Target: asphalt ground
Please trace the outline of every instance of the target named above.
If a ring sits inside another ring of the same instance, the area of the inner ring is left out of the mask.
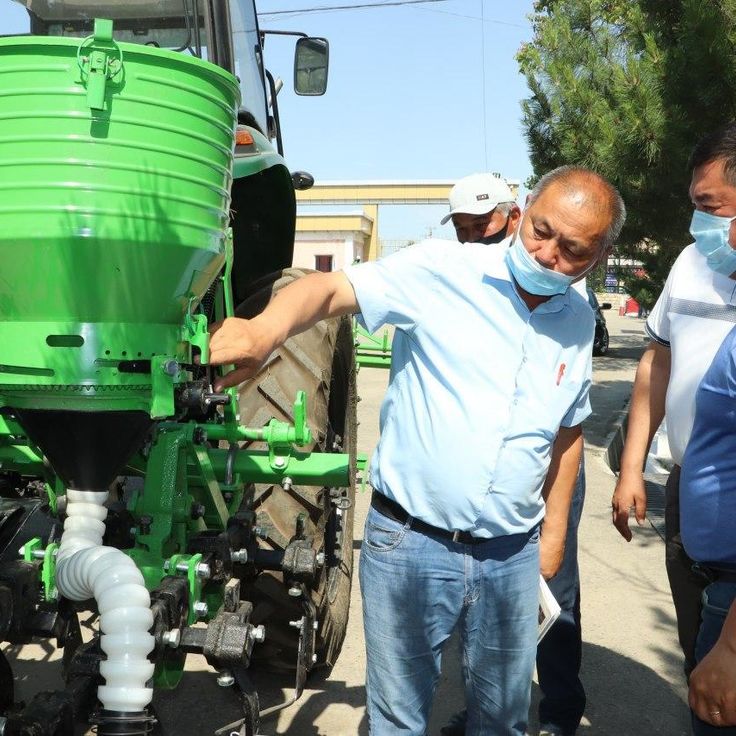
[[[582,678],[588,694],[588,706],[578,733],[582,736],[648,736],[654,734],[687,736],[689,720],[681,657],[676,641],[674,615],[664,568],[664,544],[652,523],[635,529],[633,541],[628,545],[610,525],[610,501],[615,479],[606,462],[606,450],[621,420],[629,398],[637,361],[645,344],[642,320],[608,315],[611,340],[609,355],[594,358],[594,381],[591,393],[593,413],[585,423],[587,496],[580,528],[579,557],[582,584],[583,650]],[[365,736],[368,732],[365,705],[364,673],[365,653],[357,573],[363,523],[369,505],[370,489],[356,493],[355,571],[350,620],[342,653],[331,673],[314,672],[301,699],[262,724],[262,736]],[[157,694],[154,703],[167,734],[209,734],[240,715],[233,689],[217,688],[214,675],[202,658],[190,656],[182,683],[175,691]],[[2,645],[14,666],[18,697],[28,698],[40,689],[61,686],[59,656],[49,641],[21,647]],[[370,454],[378,438],[378,412],[387,381],[387,371],[364,369],[359,374],[359,451]],[[450,714],[464,706],[457,645],[450,640],[443,656],[443,670],[430,725],[429,736],[436,736]],[[291,677],[254,673],[263,708],[274,705],[290,697]],[[537,735],[536,706],[539,688],[533,683],[529,733]]]

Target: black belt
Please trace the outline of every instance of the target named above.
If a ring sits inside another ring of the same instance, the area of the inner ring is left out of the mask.
[[[692,568],[695,573],[705,577],[708,582],[714,582],[716,581],[732,583],[736,582],[736,569],[730,568],[721,568],[710,565],[706,563],[696,563],[693,564]]]
[[[488,539],[472,536],[470,532],[464,531],[451,531],[433,526],[423,521],[410,516],[407,511],[396,502],[379,493],[374,490],[371,500],[371,506],[381,514],[399,523],[404,524],[411,519],[410,528],[416,531],[436,536],[463,544],[478,544],[488,541]]]

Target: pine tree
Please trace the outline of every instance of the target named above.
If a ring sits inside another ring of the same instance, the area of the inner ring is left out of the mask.
[[[699,0],[539,0],[532,18],[534,37],[517,55],[532,95],[522,103],[524,124],[535,178],[560,164],[571,163],[590,167],[609,179],[622,192],[629,215],[619,243],[619,254],[643,261],[646,278],[628,276],[627,289],[647,307],[656,300],[670,267],[680,250],[689,242],[688,227],[693,208],[688,197],[690,173],[686,164],[693,146],[706,133],[736,116],[736,0],[703,3]]]

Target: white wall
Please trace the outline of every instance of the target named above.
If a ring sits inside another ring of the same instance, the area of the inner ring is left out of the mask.
[[[333,259],[333,270],[340,270],[349,265],[358,257],[362,257],[362,244],[358,246],[352,237],[341,237],[334,239],[327,237],[314,237],[310,234],[308,238],[301,239],[298,234],[295,242],[293,262],[293,267],[315,269],[315,255],[331,255]]]

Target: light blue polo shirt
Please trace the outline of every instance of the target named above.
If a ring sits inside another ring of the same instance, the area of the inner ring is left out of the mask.
[[[507,240],[500,247],[429,239],[403,249],[386,258],[349,267],[344,271],[354,287],[364,326],[371,332],[388,323],[395,325],[390,382],[380,413],[381,436],[371,463],[371,483],[376,490],[399,503],[410,515],[440,528],[472,532],[477,537],[491,537],[528,532],[541,521],[545,512],[541,492],[550,461],[551,447],[560,426],[577,426],[590,412],[589,396],[594,317],[586,299],[573,289],[554,297],[530,312],[518,294],[504,260]]]

